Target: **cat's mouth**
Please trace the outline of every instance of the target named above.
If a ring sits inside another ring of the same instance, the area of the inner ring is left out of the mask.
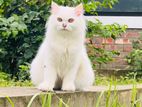
[[[73,30],[69,28],[57,27],[57,30],[63,32],[69,32]]]
[[[60,30],[64,31],[70,31],[68,29],[64,28]]]

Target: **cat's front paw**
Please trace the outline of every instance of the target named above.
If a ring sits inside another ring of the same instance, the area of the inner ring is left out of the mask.
[[[75,85],[73,84],[65,84],[67,85],[63,85],[62,88],[63,91],[75,91]]]
[[[48,83],[44,82],[40,84],[39,85],[37,88],[42,91],[53,91],[53,86],[50,86]]]

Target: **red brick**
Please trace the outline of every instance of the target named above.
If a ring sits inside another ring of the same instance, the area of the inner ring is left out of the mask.
[[[95,44],[102,44],[103,40],[103,38],[99,37],[94,37],[92,41],[94,45]]]
[[[111,50],[109,51],[114,50],[115,50],[115,45],[105,45],[105,49],[107,50]]]
[[[131,41],[127,38],[119,38],[115,40],[115,44],[131,44]]]
[[[104,48],[104,45],[100,44],[95,44],[93,45],[97,48]]]
[[[106,44],[106,39],[104,37],[102,43],[105,44]]]
[[[123,53],[124,52],[131,52],[133,48],[132,45],[124,45]]]
[[[86,38],[85,41],[86,45],[87,44],[91,43],[91,39],[90,38]]]
[[[123,51],[123,45],[115,45],[115,46],[114,50],[119,51]]]
[[[134,42],[132,41],[137,41],[139,39],[137,38],[129,38],[130,43]]]
[[[111,46],[113,45],[105,45],[105,50],[112,50]]]
[[[115,45],[114,50],[119,51],[123,51],[123,45]]]
[[[128,68],[128,65],[117,65],[114,63],[112,68],[116,70],[118,69],[118,70],[122,69],[120,70],[124,69],[124,70]]]
[[[136,38],[140,36],[141,35],[137,32],[128,32],[124,34],[123,37],[129,37],[127,38],[132,37],[136,37]]]
[[[128,52],[120,52],[120,55],[117,57],[124,58],[130,53]]]
[[[95,39],[92,39],[93,44],[97,47],[99,48],[103,48],[107,50],[115,50],[120,52],[120,55],[115,55],[112,57],[116,60],[110,62],[109,64],[106,64],[102,66],[102,68],[107,69],[125,69],[128,65],[125,59],[126,55],[127,55],[131,52],[133,48],[132,45],[132,41],[137,40],[138,40],[138,38],[140,35],[140,31],[138,30],[128,30],[127,33],[125,33],[120,36],[115,40],[114,40],[111,38],[103,38],[99,36],[94,36]],[[96,64],[95,61],[94,63]],[[104,44],[106,45],[103,45]]]
[[[103,38],[102,41],[103,44],[114,44],[114,39],[110,38]]]
[[[118,57],[116,58],[115,58],[113,63],[117,65],[127,65],[127,63],[125,59],[126,58],[122,58]]]
[[[114,44],[114,39],[110,38],[107,38],[106,40],[106,44]]]
[[[109,51],[114,50],[119,51],[123,51],[123,45],[105,45],[105,49],[107,50],[111,50]]]
[[[108,64],[101,64],[101,69],[108,69],[112,68],[112,64],[110,63]]]
[[[115,50],[116,49],[116,45],[110,45],[111,50]]]
[[[128,38],[123,38],[123,44],[132,44]]]
[[[123,38],[119,38],[115,40],[115,44],[125,44],[123,42]]]

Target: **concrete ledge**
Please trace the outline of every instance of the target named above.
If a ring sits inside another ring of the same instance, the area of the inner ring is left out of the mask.
[[[110,88],[106,86],[95,86],[87,89],[87,91],[81,92],[79,91],[73,92],[55,91],[53,95],[52,96],[52,107],[58,107],[59,102],[59,98],[62,98],[64,102],[68,104],[69,106],[70,107],[95,107],[96,104],[100,95],[103,91],[107,91],[105,92],[104,92],[101,98],[101,100],[99,104],[99,107],[105,107],[106,101],[107,96],[108,98],[108,94],[107,90]],[[33,95],[37,94],[42,92],[38,90],[34,88],[20,87],[11,87],[9,88],[0,88],[0,107],[11,107],[11,105],[6,97],[7,96],[11,99],[15,106],[16,107],[27,107],[28,104]],[[122,85],[124,86],[119,86],[115,87],[113,86],[111,87],[110,96],[110,102],[112,102],[116,96],[117,93],[118,100],[121,105],[124,105],[121,107],[130,107],[132,102],[131,103],[132,95],[132,91],[133,85]],[[41,99],[40,95],[37,97],[36,97],[32,105],[32,107],[41,107]],[[137,91],[136,100],[140,98],[142,98],[142,85],[138,84],[140,85],[137,85]],[[44,92],[43,92],[41,93],[44,94],[48,94]]]

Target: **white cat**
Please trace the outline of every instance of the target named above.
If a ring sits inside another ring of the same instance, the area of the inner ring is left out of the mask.
[[[30,72],[32,81],[38,88],[39,89],[43,91],[53,91],[53,88],[60,88],[63,90],[68,90],[72,91],[79,90],[83,90],[87,87],[92,85],[94,80],[94,75],[89,58],[88,58],[84,43],[85,41],[85,34],[86,26],[83,14],[83,5],[81,4],[75,7],[76,8],[70,7],[66,7],[57,5],[56,3],[52,2],[51,7],[51,15],[47,23],[46,36],[42,44],[41,45],[37,54],[31,65],[31,69]]]

